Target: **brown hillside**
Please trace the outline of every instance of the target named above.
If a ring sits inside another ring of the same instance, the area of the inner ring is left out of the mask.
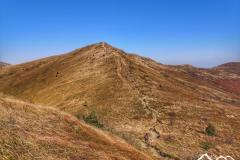
[[[39,159],[44,160],[65,160],[69,159],[74,160],[104,160],[102,159],[111,160],[125,160],[129,159],[134,160],[145,160],[149,158],[118,138],[99,130],[89,126],[70,115],[49,107],[38,106],[19,101],[13,99],[5,98],[1,94],[0,103],[0,110],[1,108],[0,117],[0,160],[7,160]]]
[[[219,78],[215,79],[215,84],[219,85],[218,86],[226,91],[237,94],[239,97],[240,95],[240,81],[239,77],[240,73],[240,62],[230,62],[232,63],[228,63],[221,65],[220,65],[211,69],[210,71],[212,74],[220,76],[222,78]]]
[[[7,67],[0,70],[0,91],[32,103],[37,104],[52,106],[72,114],[81,119],[89,115],[93,112],[97,114],[100,122],[104,125],[103,129],[108,130],[117,135],[125,139],[129,142],[150,155],[156,159],[187,159],[195,157],[205,152],[207,148],[209,153],[220,154],[227,154],[237,158],[240,152],[239,142],[240,122],[240,90],[239,85],[240,76],[237,72],[231,73],[225,70],[205,69],[200,69],[188,65],[182,66],[172,66],[160,64],[150,59],[128,54],[103,42],[78,49],[63,55],[50,57],[18,65]],[[205,133],[205,129],[209,123],[213,124],[217,131],[216,136],[210,136]]]
[[[215,70],[221,70],[227,72],[238,74],[240,74],[240,62],[229,62],[231,63],[226,63],[213,68]]]

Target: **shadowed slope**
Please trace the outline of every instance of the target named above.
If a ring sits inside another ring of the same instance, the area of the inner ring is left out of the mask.
[[[230,73],[240,74],[240,62],[230,62],[232,63],[227,63],[220,65],[216,67],[213,68],[216,70],[221,70],[226,72],[226,71]]]
[[[7,98],[3,98],[1,94],[0,103],[0,148],[1,146],[0,155],[0,159],[3,160],[12,159],[16,160],[29,159],[69,159],[76,160],[89,159],[100,160],[104,159],[125,160],[129,159],[134,160],[143,160],[150,159],[120,139],[89,126],[81,122],[70,115],[48,107],[37,106],[23,102]]]
[[[210,141],[213,147],[208,151],[216,154],[227,153],[236,157],[239,150],[239,142],[240,122],[239,118],[240,112],[240,98],[239,94],[240,90],[239,86],[240,75],[236,73],[230,73],[224,70],[216,71],[213,69],[201,69],[190,66],[172,66],[160,64],[150,59],[128,54],[105,43],[100,43],[88,46],[63,55],[50,57],[43,59],[18,65],[7,67],[0,70],[0,91],[36,104],[50,105],[76,116],[81,119],[95,111],[100,122],[104,124],[104,129],[108,130],[124,138],[130,143],[143,150],[150,155],[156,158],[175,159],[184,159],[191,158],[205,151],[202,145]],[[205,129],[209,123],[213,123],[218,132],[216,137],[212,137],[205,134]],[[226,81],[232,84],[227,85]],[[233,84],[238,87],[233,87]]]

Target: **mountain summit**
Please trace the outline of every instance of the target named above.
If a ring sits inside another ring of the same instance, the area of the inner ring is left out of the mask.
[[[189,159],[198,155],[208,149],[210,153],[219,154],[228,154],[237,159],[240,152],[239,147],[240,117],[240,76],[239,72],[233,72],[227,67],[207,69],[201,69],[190,66],[179,66],[165,65],[158,63],[153,60],[136,55],[129,54],[104,42],[94,44],[78,49],[66,54],[46,58],[0,69],[0,91],[7,95],[36,104],[50,106],[74,116],[81,120],[93,115],[98,118],[99,123],[106,130],[124,139],[134,146],[155,159]],[[212,137],[206,129],[210,124],[214,129],[214,133]]]

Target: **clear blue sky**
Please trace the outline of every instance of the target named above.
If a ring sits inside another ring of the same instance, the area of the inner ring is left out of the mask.
[[[128,52],[135,53],[152,58],[162,63],[169,64],[190,64],[201,67],[209,67],[231,61],[240,61],[240,0],[0,0],[0,60],[14,64],[52,55],[59,54],[81,47],[85,45],[101,41],[105,41]]]

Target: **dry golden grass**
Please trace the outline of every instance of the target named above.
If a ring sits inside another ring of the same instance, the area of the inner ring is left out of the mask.
[[[206,151],[204,146],[205,142],[211,142],[213,147],[208,148],[207,152],[217,154],[228,154],[235,158],[239,158],[240,139],[239,135],[240,131],[240,76],[238,70],[239,63],[221,66],[211,69],[200,69],[188,65],[178,66],[172,66],[160,64],[150,59],[128,54],[105,43],[100,43],[85,47],[63,55],[50,57],[22,64],[9,66],[0,69],[0,91],[8,95],[36,104],[52,106],[58,109],[69,113],[81,119],[87,116],[92,112],[96,113],[100,123],[104,125],[103,130],[107,130],[125,139],[139,149],[156,159],[188,159],[198,156]],[[215,126],[217,132],[216,136],[210,136],[205,133],[205,129],[210,122]]]
[[[122,160],[133,159],[137,160],[141,159],[144,160],[149,158],[132,147],[122,140],[110,134],[89,126],[81,122],[71,115],[64,113],[52,108],[33,105],[1,96],[0,101],[0,160],[10,160],[49,159],[53,160],[60,159],[65,160],[69,159],[74,160],[79,160],[86,159],[93,160],[97,159],[101,160],[104,159],[115,160],[117,159]]]

